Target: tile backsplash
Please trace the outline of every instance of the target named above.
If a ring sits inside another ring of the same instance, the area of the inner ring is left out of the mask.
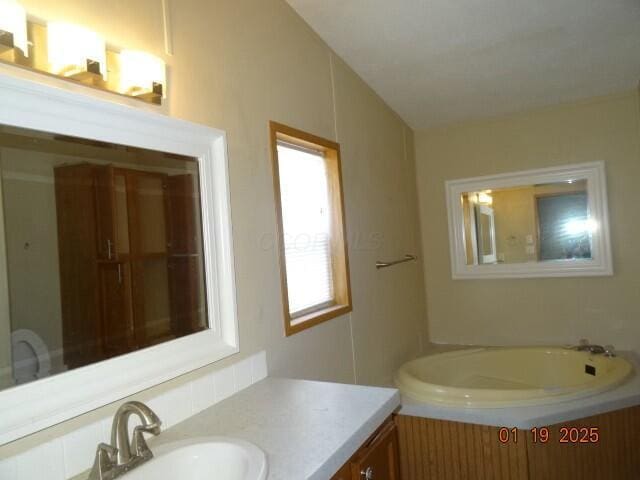
[[[48,480],[64,480],[75,476],[92,467],[97,443],[109,442],[112,416],[107,416],[14,456],[0,459],[0,480],[32,480],[44,478]],[[225,368],[204,375],[166,391],[145,401],[158,415],[163,420],[163,429],[168,428],[225,399],[237,392],[267,377],[266,353],[262,351]]]

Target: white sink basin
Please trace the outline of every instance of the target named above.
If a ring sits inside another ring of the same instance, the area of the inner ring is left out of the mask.
[[[265,480],[268,471],[266,454],[259,448],[248,442],[242,440],[222,437],[202,437],[151,447],[155,457],[141,466],[131,471],[122,477],[126,480],[242,480]]]

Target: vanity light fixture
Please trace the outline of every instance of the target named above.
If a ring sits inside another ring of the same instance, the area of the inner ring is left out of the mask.
[[[51,73],[75,79],[84,83],[95,85],[107,79],[106,58],[106,47],[104,39],[96,33],[83,27],[72,24],[57,22],[52,22],[47,24],[48,50],[48,56]]]
[[[152,103],[161,104],[162,98],[166,97],[165,87],[166,83],[166,66],[163,60],[155,56],[142,51],[128,50],[123,50],[120,54],[120,90],[123,94],[136,97]]]
[[[167,94],[167,84],[166,65],[162,59],[141,51],[131,50],[122,50],[108,46],[104,38],[98,33],[79,25],[60,21],[47,21],[28,17],[28,12],[15,0],[0,0],[0,63],[7,64],[77,82],[105,91],[150,103],[160,105]]]
[[[0,55],[15,48],[19,49],[23,55],[28,57],[27,24],[26,11],[16,0],[0,0]]]

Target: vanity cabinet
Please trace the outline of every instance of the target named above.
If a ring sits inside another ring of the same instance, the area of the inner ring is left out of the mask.
[[[389,418],[365,443],[352,457],[334,476],[331,480],[400,480],[398,441],[397,428],[393,419]]]
[[[63,326],[64,360],[70,369],[156,344],[204,329],[204,290],[200,287],[202,274],[201,239],[194,199],[197,194],[193,174],[170,175],[166,173],[134,170],[110,165],[80,164],[55,167],[55,181]]]

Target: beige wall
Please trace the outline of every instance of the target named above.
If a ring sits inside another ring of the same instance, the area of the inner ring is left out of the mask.
[[[60,284],[58,260],[58,245],[55,191],[51,158],[46,154],[13,149],[1,149],[1,159],[3,200],[5,208],[4,215],[9,291],[11,330],[28,329],[40,336],[52,355],[52,371],[60,371],[63,365],[62,350],[62,314],[60,301]]]
[[[426,329],[421,264],[405,264],[393,269],[375,271],[375,259],[393,259],[406,253],[421,254],[414,183],[413,140],[411,131],[310,29],[282,0],[182,0],[171,2],[174,56],[165,57],[170,68],[168,112],[173,116],[224,129],[228,135],[241,354],[204,370],[213,369],[266,348],[271,374],[344,382],[381,383],[389,381],[394,370],[405,360],[417,354]],[[268,151],[268,121],[272,119],[341,142],[354,312],[288,338],[284,338],[277,254],[273,246],[275,219],[271,170]],[[101,32],[114,43],[163,55],[164,44],[158,0],[56,0],[22,0],[25,7],[35,15],[79,22]],[[0,449],[0,455],[10,455],[90,421],[80,418]]]
[[[597,343],[610,343],[621,349],[640,349],[640,279],[640,251],[637,246],[640,235],[640,215],[635,197],[640,179],[640,116],[637,91],[570,105],[563,105],[501,118],[446,127],[416,133],[417,172],[424,253],[430,339],[436,343],[471,344],[510,344],[573,343],[584,336]],[[604,159],[607,169],[615,275],[611,277],[555,279],[482,280],[453,281],[451,277],[444,184],[445,180]]]
[[[534,186],[522,188],[502,190],[492,192],[493,202],[492,206],[495,214],[496,244],[496,250],[499,262],[514,263],[535,261],[537,257],[535,252],[527,254],[527,236],[531,235],[537,243],[534,195]]]

